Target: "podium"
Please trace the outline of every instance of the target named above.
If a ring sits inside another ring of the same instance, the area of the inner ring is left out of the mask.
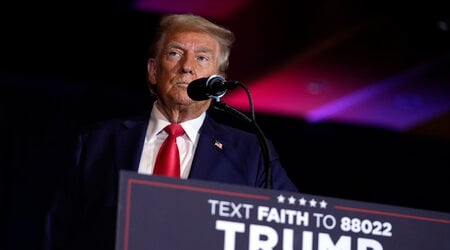
[[[192,249],[255,250],[277,249],[282,250],[404,250],[418,249],[423,250],[437,250],[450,249],[450,214],[432,211],[334,198],[301,193],[288,192],[197,180],[189,180],[143,175],[128,171],[122,170],[120,176],[116,246],[116,250],[147,250],[151,249],[164,250]]]

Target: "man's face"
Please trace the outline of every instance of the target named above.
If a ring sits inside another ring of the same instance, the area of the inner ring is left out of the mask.
[[[209,76],[218,73],[218,60],[219,46],[217,41],[207,34],[195,32],[187,32],[175,33],[168,33],[163,42],[162,50],[156,60],[150,59],[148,65],[148,69],[150,84],[156,84],[156,88],[160,99],[167,104],[185,105],[194,102],[189,97],[187,93],[187,87],[190,82],[196,79]]]

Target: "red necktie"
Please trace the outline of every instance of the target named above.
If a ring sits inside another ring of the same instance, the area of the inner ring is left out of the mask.
[[[176,142],[177,137],[184,134],[184,130],[181,125],[177,124],[170,124],[163,129],[168,133],[168,136],[161,146],[156,159],[155,166],[153,173],[158,175],[162,175],[174,177],[180,177],[180,161],[178,148]]]

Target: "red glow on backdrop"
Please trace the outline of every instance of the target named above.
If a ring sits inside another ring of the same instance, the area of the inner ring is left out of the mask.
[[[256,112],[301,118],[311,122],[330,121],[380,127],[400,131],[405,131],[419,125],[424,121],[444,114],[450,110],[449,93],[421,85],[422,80],[421,76],[430,70],[430,65],[414,68],[399,75],[386,78],[377,82],[369,82],[376,77],[369,77],[365,78],[342,68],[339,72],[334,71],[332,66],[323,65],[316,68],[309,66],[292,64],[285,69],[266,76],[264,79],[247,84],[251,94]],[[221,100],[241,110],[249,111],[249,101],[245,92],[238,89],[228,92]],[[352,71],[358,71],[354,67]]]
[[[218,20],[222,20],[233,15],[241,9],[247,6],[252,0],[218,0],[214,1],[208,0],[192,0],[188,1],[170,0],[166,0],[162,1],[158,0],[138,0],[134,2],[133,7],[138,10],[143,11],[169,13],[177,12],[175,13],[189,12],[201,15],[209,18],[213,18]]]
[[[320,32],[327,27],[332,27],[327,35],[296,52],[286,54],[281,64],[268,65],[272,68],[248,77],[252,82],[242,82],[247,85],[252,96],[256,113],[293,117],[312,122],[328,121],[385,128],[397,131],[409,131],[441,116],[446,116],[450,109],[450,88],[448,84],[439,84],[439,81],[448,81],[448,75],[444,69],[448,62],[445,56],[441,59],[420,58],[421,40],[426,36],[418,33],[417,27],[408,36],[404,26],[400,26],[403,22],[413,25],[408,19],[393,21],[382,17],[366,18],[339,26],[340,18],[333,13],[347,14],[338,10],[329,13],[330,7],[320,6],[317,15],[320,19],[310,19],[310,29]],[[266,50],[267,46],[279,48],[282,54],[287,48],[281,48],[293,31],[301,32],[298,18],[283,22],[292,12],[287,5],[260,4],[251,0],[213,1],[204,0],[184,1],[170,0],[166,1],[146,0],[135,0],[133,6],[136,10],[157,13],[175,13],[188,12],[198,14],[228,24],[234,23],[240,52],[248,52],[247,56],[252,57],[252,52]],[[249,101],[245,92],[235,88],[224,96],[221,100],[243,111],[249,111]],[[253,63],[253,67],[265,66],[262,60],[246,58],[239,53],[234,55],[235,62]],[[435,36],[425,39],[430,41],[441,37],[428,30],[420,30],[425,34]],[[336,21],[335,25],[320,22],[327,19]],[[443,76],[440,80],[429,76],[436,74]],[[395,30],[396,25],[402,28],[402,32]],[[314,5],[304,6],[306,11]],[[389,37],[389,43],[385,42],[385,37]],[[438,47],[435,42],[430,48]],[[427,55],[432,50],[425,49]],[[310,40],[314,34],[308,34]],[[343,11],[339,6],[333,6]]]

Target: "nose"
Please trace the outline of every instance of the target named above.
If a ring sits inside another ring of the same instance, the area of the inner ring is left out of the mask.
[[[194,57],[189,55],[185,55],[181,61],[180,62],[180,70],[182,73],[186,73],[193,74],[194,72],[194,65],[195,59]]]

